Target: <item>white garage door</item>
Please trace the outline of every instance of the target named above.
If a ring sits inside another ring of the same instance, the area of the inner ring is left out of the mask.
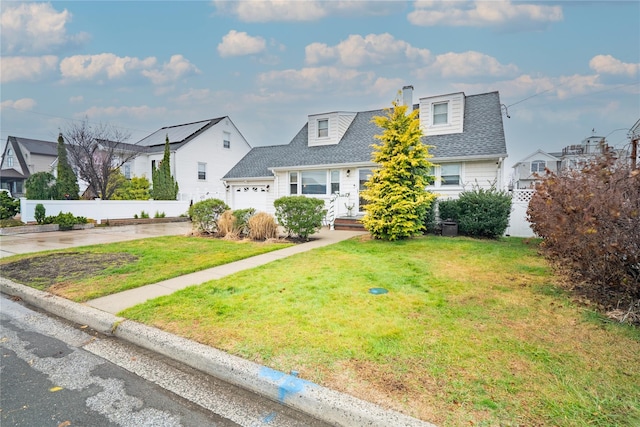
[[[266,211],[267,201],[267,190],[265,186],[232,186],[233,195],[232,198],[233,202],[232,209],[236,210],[239,209],[253,208],[257,211]]]

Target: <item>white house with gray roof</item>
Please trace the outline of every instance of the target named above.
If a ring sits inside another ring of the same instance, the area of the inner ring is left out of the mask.
[[[273,202],[280,197],[292,195],[304,195],[326,200],[328,208],[333,198],[334,215],[340,216],[348,213],[348,206],[353,206],[353,213],[361,212],[363,204],[358,195],[376,164],[371,161],[372,151],[371,145],[379,141],[373,137],[383,131],[372,122],[372,117],[386,115],[385,109],[357,112],[338,111],[309,115],[307,122],[289,144],[252,148],[223,178],[226,188],[225,201],[234,209],[251,207],[274,214]],[[493,92],[468,96],[461,92],[420,98],[418,104],[413,104],[413,86],[405,86],[403,90],[403,102],[418,110],[424,135],[422,142],[432,147],[428,150],[433,156],[435,183],[430,189],[438,194],[440,198],[455,198],[463,191],[476,185],[486,189],[494,185],[499,189],[503,188],[504,160],[507,156],[499,93]]]
[[[158,167],[163,158],[166,138],[168,137],[170,144],[170,162],[171,172],[179,186],[178,200],[192,200],[196,202],[203,199],[212,198],[225,199],[225,191],[222,178],[252,148],[228,116],[161,128],[133,145],[131,147],[141,153],[121,170],[126,177],[145,176],[151,181],[152,169]]]

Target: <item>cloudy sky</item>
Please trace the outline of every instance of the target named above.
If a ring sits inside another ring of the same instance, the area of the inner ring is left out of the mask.
[[[612,146],[628,145],[627,131],[640,117],[640,2],[636,1],[359,1],[106,1],[20,2],[3,0],[1,6],[1,141],[13,136],[55,141],[58,133],[72,121],[87,118],[91,122],[116,126],[129,133],[133,143],[162,127],[229,115],[252,146],[288,143],[306,122],[308,115],[333,111],[362,111],[389,107],[403,85],[414,85],[414,98],[462,91],[469,95],[497,90],[511,118],[504,117],[510,165],[538,149],[554,152],[594,134],[605,136]]]

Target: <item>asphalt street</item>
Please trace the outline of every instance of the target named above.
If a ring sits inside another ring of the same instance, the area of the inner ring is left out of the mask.
[[[73,324],[0,296],[0,346],[2,357],[0,361],[0,423],[3,427],[42,426],[66,427],[79,426],[154,426],[161,427],[178,426],[211,427],[244,426],[249,427],[270,426],[299,426],[320,427],[326,424],[277,403],[216,379],[166,358],[111,337],[107,337],[80,325]]]

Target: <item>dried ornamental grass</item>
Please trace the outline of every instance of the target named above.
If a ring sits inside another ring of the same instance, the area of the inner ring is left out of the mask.
[[[248,221],[249,235],[249,239],[263,241],[269,239],[273,239],[278,237],[278,226],[273,216],[265,212],[259,212],[251,217]]]

